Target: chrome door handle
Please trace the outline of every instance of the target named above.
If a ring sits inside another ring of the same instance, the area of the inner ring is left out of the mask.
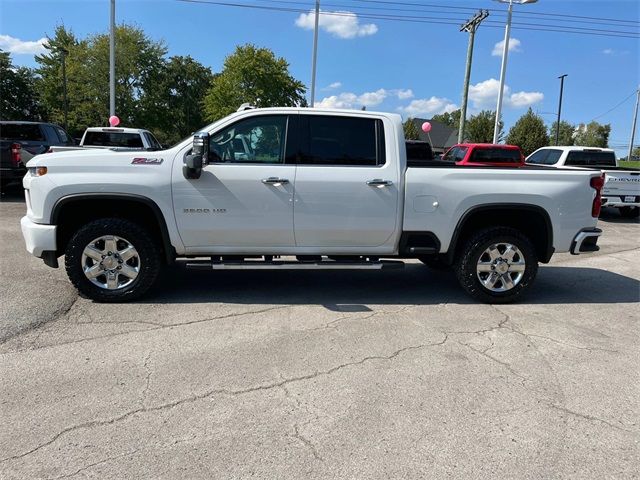
[[[277,177],[270,177],[261,180],[263,184],[278,186],[284,184],[288,184],[290,180]]]
[[[375,179],[366,182],[367,185],[372,186],[380,187],[389,186],[393,184],[393,182],[389,180]]]

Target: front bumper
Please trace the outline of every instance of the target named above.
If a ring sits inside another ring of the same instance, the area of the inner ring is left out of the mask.
[[[56,244],[56,225],[46,225],[34,223],[27,216],[21,217],[21,227],[26,246],[27,251],[38,258],[42,258],[44,252],[55,252],[57,247]]]
[[[576,255],[583,253],[594,252],[599,251],[599,247],[597,244],[598,239],[602,233],[602,230],[598,228],[593,227],[591,228],[583,229],[575,236],[570,249],[571,254]]]

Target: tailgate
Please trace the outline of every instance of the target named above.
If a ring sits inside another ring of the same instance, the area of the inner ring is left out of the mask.
[[[603,196],[640,196],[640,171],[615,171],[605,170],[605,182],[603,190]]]

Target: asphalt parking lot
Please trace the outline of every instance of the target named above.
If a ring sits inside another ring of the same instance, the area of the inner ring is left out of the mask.
[[[25,209],[19,190],[4,195],[0,208],[1,255],[0,260],[0,479],[49,478],[318,478],[638,478],[640,470],[640,228],[637,221],[622,220],[615,211],[604,213],[601,252],[588,256],[557,255],[550,265],[542,266],[534,289],[521,303],[496,307],[474,303],[464,295],[451,274],[434,272],[415,262],[402,271],[366,272],[274,271],[188,272],[179,266],[166,271],[161,285],[140,303],[103,306],[77,297],[62,269],[52,270],[25,252],[18,221]]]

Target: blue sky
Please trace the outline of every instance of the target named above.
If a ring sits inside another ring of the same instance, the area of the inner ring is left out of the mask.
[[[491,0],[404,0],[400,2],[370,2],[359,0],[324,0],[320,3],[325,11],[355,12],[355,15],[321,15],[316,101],[324,105],[391,111],[413,116],[426,117],[460,105],[468,35],[459,31],[458,25],[480,8],[491,9],[491,13],[476,35],[469,108],[472,113],[482,109],[494,109],[500,69],[500,55],[491,54],[503,37],[506,6]],[[507,130],[530,105],[550,124],[557,110],[560,74],[566,74],[562,118],[574,123],[594,120],[612,124],[611,145],[624,155],[629,140],[634,102],[631,96],[640,82],[639,48],[640,4],[637,0],[540,0],[536,4],[514,6],[512,38],[506,80],[509,89],[505,99],[504,118]],[[190,55],[216,71],[220,70],[225,57],[239,44],[250,43],[270,48],[289,61],[291,73],[309,86],[310,81],[313,16],[302,13],[261,10],[167,0],[117,0],[117,21],[141,26],[151,38],[165,40],[170,55]],[[0,0],[0,49],[11,50],[14,64],[34,66],[33,52],[41,48],[37,42],[54,31],[56,24],[64,24],[79,36],[108,31],[109,0]],[[309,0],[232,0],[237,3],[310,11],[314,3]],[[524,29],[526,22],[530,28],[586,28],[591,33],[611,34],[602,30],[635,32],[635,38],[575,34]],[[422,22],[416,23],[362,17],[371,14],[421,17]],[[628,97],[626,101],[609,113],[605,113]],[[432,21],[452,22],[441,25]]]

